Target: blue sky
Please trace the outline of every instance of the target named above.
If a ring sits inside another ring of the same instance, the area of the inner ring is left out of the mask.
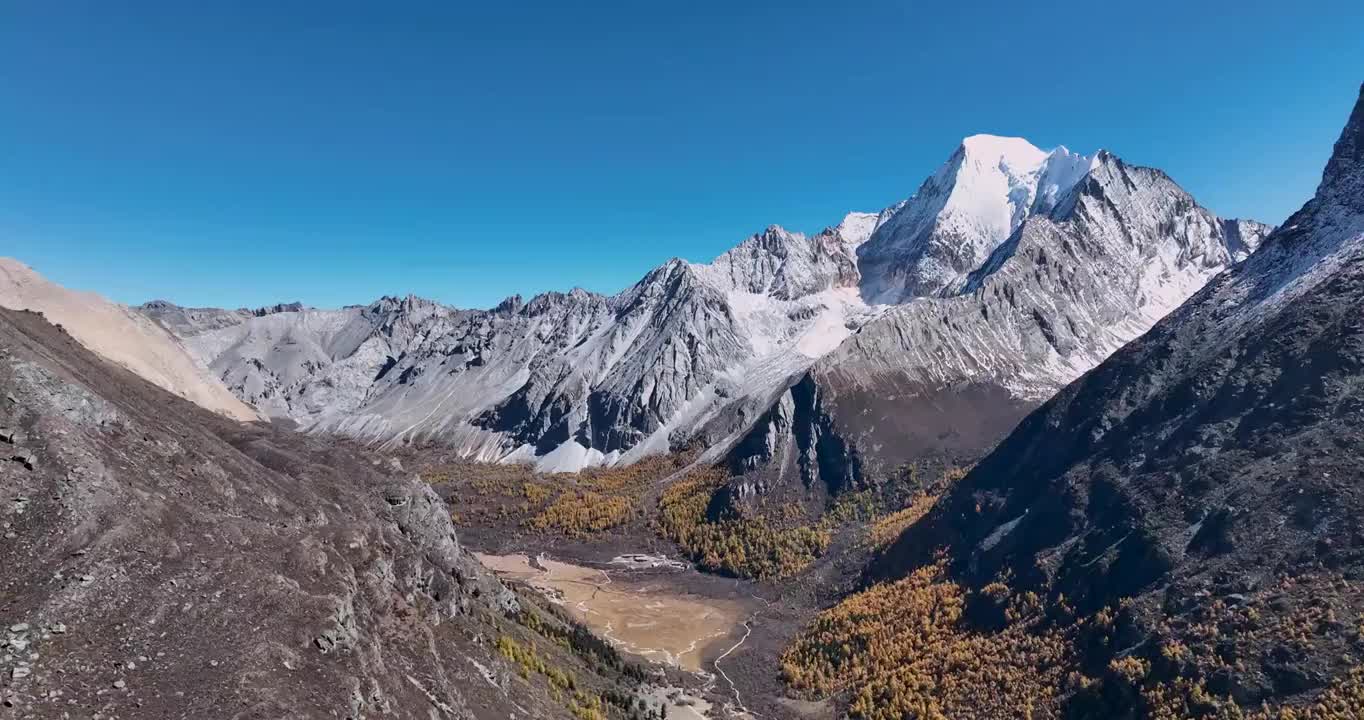
[[[1364,3],[1352,2],[935,3],[533,2],[136,2],[0,0],[0,254],[17,256],[58,282],[133,303],[160,296],[186,304],[237,306],[296,299],[328,307],[410,292],[462,306],[489,306],[505,295],[573,287],[616,292],[671,255],[704,261],[772,223],[808,232],[836,223],[847,210],[876,210],[910,195],[966,135],[982,132],[1025,136],[1041,147],[1108,148],[1128,161],[1162,168],[1216,213],[1278,222],[1308,198],[1364,76]]]

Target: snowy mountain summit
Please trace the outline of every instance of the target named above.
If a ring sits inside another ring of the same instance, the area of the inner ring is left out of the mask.
[[[897,303],[958,288],[969,272],[975,269],[1030,216],[1049,213],[1093,166],[1096,159],[1073,153],[1064,147],[1046,153],[1020,138],[977,135],[966,138],[946,163],[907,201],[888,212],[892,214],[872,239],[858,250],[863,273],[863,294],[870,302]]]
[[[287,307],[261,313],[189,311],[159,301],[142,309],[172,330],[239,397],[272,417],[287,418],[314,432],[335,432],[378,443],[439,442],[486,461],[533,462],[545,470],[570,470],[698,445],[742,470],[773,467],[805,477],[854,476],[914,444],[897,441],[901,417],[941,424],[947,396],[989,398],[970,433],[923,425],[909,433],[979,444],[998,437],[1030,407],[1135,337],[1222,270],[1248,255],[1270,228],[1214,217],[1158,170],[1128,166],[1106,151],[1087,157],[1060,147],[1048,153],[1018,138],[977,135],[967,139],[912,197],[879,213],[849,213],[839,224],[809,236],[771,225],[707,264],[671,259],[622,292],[609,297],[580,290],[509,299],[490,310],[461,310],[414,298],[386,298],[367,306],[325,311]]]

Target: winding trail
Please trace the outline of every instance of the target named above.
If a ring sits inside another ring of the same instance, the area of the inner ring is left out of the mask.
[[[748,708],[742,701],[741,694],[733,681],[724,671],[719,663],[745,643],[752,633],[753,625],[763,611],[759,610],[754,612],[742,623],[745,628],[745,632],[742,638],[714,660],[712,664],[717,672],[726,682],[729,686],[734,699],[734,704],[740,714],[754,718],[761,718],[762,716]],[[750,593],[751,598],[764,604],[765,609],[771,607],[771,602],[755,594]]]
[[[715,659],[712,664],[717,672],[727,683],[733,696],[735,705],[740,713],[754,717],[761,717],[756,713],[750,710],[743,704],[741,695],[732,679],[726,674],[720,664],[723,659],[744,644],[752,633],[752,624],[759,614],[756,612],[743,622],[745,633],[740,640]]]

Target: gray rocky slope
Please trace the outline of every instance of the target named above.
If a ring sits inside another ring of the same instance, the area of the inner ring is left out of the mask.
[[[1129,166],[1105,152],[1089,158],[1065,150],[1042,152],[1023,140],[974,135],[908,200],[877,214],[857,213],[813,237],[769,227],[707,265],[671,260],[622,293],[609,297],[580,290],[509,299],[492,310],[460,310],[412,297],[335,310],[292,310],[255,314],[183,310],[161,302],[143,308],[170,328],[235,394],[271,416],[295,421],[307,429],[386,443],[437,440],[481,460],[532,461],[551,471],[622,462],[688,445],[701,445],[740,468],[760,467],[833,485],[916,449],[889,442],[899,435],[976,450],[998,438],[1026,410],[1098,362],[1256,246],[1267,227],[1212,216],[1159,171]]]
[[[98,355],[141,376],[154,384],[204,407],[241,421],[257,421],[263,419],[261,415],[232,394],[208,372],[207,368],[187,351],[175,335],[143,314],[93,293],[71,290],[53,283],[16,259],[0,257],[0,307],[38,312]]]
[[[591,662],[559,649],[556,638],[585,638],[585,631],[536,638],[517,620],[537,602],[505,588],[460,546],[445,503],[426,485],[389,462],[378,464],[345,444],[256,425],[245,426],[191,404],[96,356],[36,313],[0,310],[0,640],[0,718],[413,717],[448,718],[571,717],[570,710],[495,649],[502,636],[541,646],[545,661],[575,675],[583,691],[631,693],[618,657],[603,645],[586,643]]]
[[[1121,642],[1095,650],[1098,667],[1120,649],[1250,707],[1268,698],[1306,698],[1349,669],[1364,652],[1362,629],[1335,624],[1330,618],[1364,618],[1364,596],[1350,585],[1364,577],[1364,431],[1364,146],[1364,89],[1312,198],[1244,263],[1217,277],[1180,308],[1031,414],[960,482],[929,517],[900,538],[873,574],[896,577],[950,544],[957,573],[979,585],[1002,576],[1085,613],[1122,601]],[[1191,666],[1170,668],[1159,649],[1174,642],[1187,648]]]

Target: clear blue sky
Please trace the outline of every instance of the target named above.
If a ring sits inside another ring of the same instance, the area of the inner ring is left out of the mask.
[[[770,223],[815,232],[851,210],[875,210],[908,196],[966,135],[990,131],[1087,152],[1103,147],[1134,163],[1162,167],[1204,204],[1222,214],[1279,222],[1309,196],[1364,76],[1364,2],[1232,2],[893,3],[585,2],[141,2],[0,0],[0,254],[18,256],[58,282],[133,303],[160,296],[188,304],[238,306],[296,299],[319,306],[367,302],[382,294],[415,293],[462,306],[489,306],[507,294],[573,287],[616,292],[671,255],[704,261]]]

